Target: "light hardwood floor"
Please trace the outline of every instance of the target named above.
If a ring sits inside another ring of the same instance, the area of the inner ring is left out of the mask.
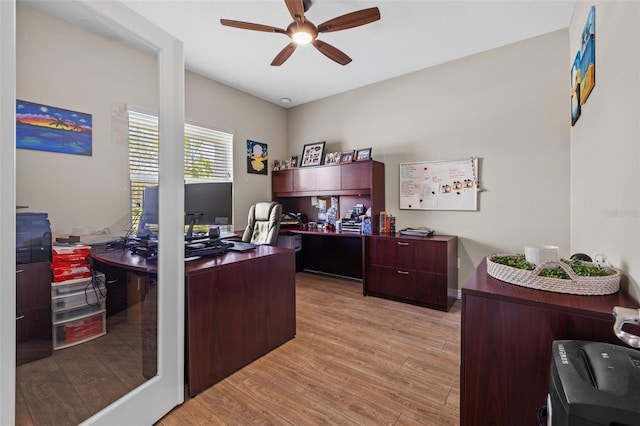
[[[178,407],[159,421],[157,426],[192,425],[241,425],[262,424],[291,425],[326,424],[353,425],[459,425],[460,311],[459,300],[448,313],[377,298],[362,296],[362,284],[354,282],[299,272],[296,280],[297,294],[297,332],[295,338]]]
[[[142,372],[142,353],[140,329],[127,322],[127,311],[123,311],[109,318],[107,326],[107,334],[94,340],[53,352],[52,356],[18,366],[16,370],[16,425],[22,426],[37,425],[73,426],[80,423],[137,387],[145,381]]]

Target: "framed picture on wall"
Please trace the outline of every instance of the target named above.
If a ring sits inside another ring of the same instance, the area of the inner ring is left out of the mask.
[[[84,113],[65,109],[16,99],[16,148],[89,156],[92,156],[92,114]]]
[[[323,142],[318,142],[304,145],[302,154],[301,167],[322,165],[323,154],[326,141],[321,141]]]
[[[247,173],[267,175],[268,148],[267,144],[251,140],[247,140]]]

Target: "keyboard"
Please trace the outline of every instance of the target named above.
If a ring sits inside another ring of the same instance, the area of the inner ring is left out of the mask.
[[[232,241],[226,240],[224,242],[232,245],[231,246],[228,250],[237,251],[243,251],[252,250],[256,248],[258,246],[255,244],[239,241]]]
[[[200,257],[212,255],[220,255],[226,253],[233,245],[233,244],[220,241],[214,241],[209,243],[204,244],[193,244],[185,246],[185,258],[196,257]]]

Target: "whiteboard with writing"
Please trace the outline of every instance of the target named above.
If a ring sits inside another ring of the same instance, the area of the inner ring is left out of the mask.
[[[431,161],[407,163],[400,163],[400,209],[415,210],[460,210],[477,211],[478,179],[478,158],[468,158],[467,159],[448,161]]]

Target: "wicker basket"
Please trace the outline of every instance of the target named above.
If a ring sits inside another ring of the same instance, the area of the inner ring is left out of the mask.
[[[520,269],[505,265],[496,263],[491,260],[493,256],[487,256],[487,271],[490,276],[503,281],[520,286],[553,292],[583,295],[603,295],[616,293],[619,289],[620,283],[620,273],[613,268],[609,268],[614,274],[606,276],[588,277],[578,276],[566,263],[559,261],[552,261],[538,265],[533,271]],[[559,266],[569,275],[570,279],[563,279],[542,277],[538,274],[545,268]]]

